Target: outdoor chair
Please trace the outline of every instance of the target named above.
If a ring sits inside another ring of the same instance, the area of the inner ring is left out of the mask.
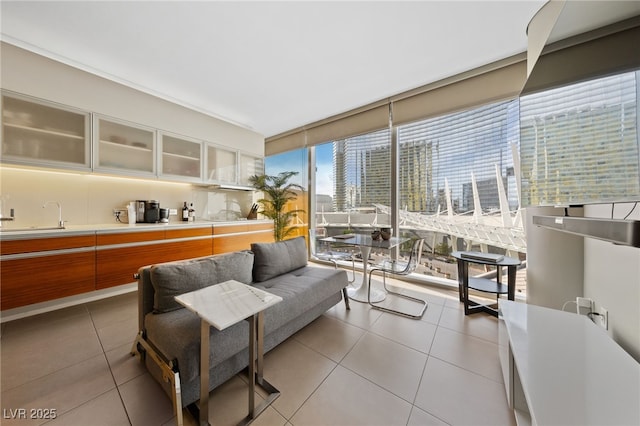
[[[337,269],[339,261],[352,261],[352,278],[347,282],[352,283],[355,281],[355,258],[351,252],[345,252],[335,251],[328,249],[318,250],[318,240],[316,236],[316,232],[313,230],[309,230],[311,257],[316,259],[333,263],[335,269]],[[343,295],[347,309],[350,309],[349,303],[349,299],[346,288],[343,288]]]
[[[368,303],[372,308],[386,312],[392,313],[414,319],[421,319],[427,307],[427,303],[425,300],[389,290],[386,285],[386,274],[399,275],[407,275],[415,270],[421,259],[424,239],[416,239],[413,243],[410,255],[408,262],[401,262],[394,260],[388,259],[379,264],[373,265],[369,271],[368,285],[369,283]],[[383,285],[386,292],[415,302],[421,305],[419,314],[413,314],[385,307],[371,301],[371,280],[372,274],[376,271],[381,271],[383,278]]]

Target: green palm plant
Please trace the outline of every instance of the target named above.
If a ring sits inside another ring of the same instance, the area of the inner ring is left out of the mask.
[[[263,209],[260,213],[274,221],[274,237],[275,241],[280,241],[293,232],[295,228],[289,225],[292,219],[296,217],[298,213],[304,213],[304,210],[285,210],[288,202],[296,200],[297,196],[295,190],[304,191],[304,188],[300,185],[289,182],[290,178],[298,174],[298,172],[290,171],[280,173],[276,176],[265,175],[255,175],[250,177],[249,181],[255,189],[264,193],[268,197],[259,199],[258,202],[262,205]]]

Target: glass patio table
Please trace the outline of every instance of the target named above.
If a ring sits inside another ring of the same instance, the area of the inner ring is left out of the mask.
[[[357,288],[348,288],[347,291],[350,298],[357,301],[366,303],[368,300],[368,281],[367,277],[368,269],[368,261],[372,248],[389,249],[393,248],[410,239],[408,238],[396,237],[392,237],[388,240],[379,239],[375,241],[370,235],[356,234],[349,234],[345,235],[338,235],[319,239],[322,241],[333,243],[339,243],[359,247],[362,255],[363,265],[363,275],[362,284]],[[373,288],[371,290],[371,302],[378,302],[383,301],[386,297],[386,291]]]

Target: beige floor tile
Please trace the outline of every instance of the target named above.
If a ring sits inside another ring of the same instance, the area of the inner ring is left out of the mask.
[[[407,401],[413,401],[418,388],[421,372],[424,367],[427,358],[426,354],[420,352],[372,333],[367,333],[340,364],[345,367],[400,397]]]
[[[489,314],[481,312],[469,315],[464,315],[464,309],[453,309],[445,307],[440,319],[439,326],[443,327],[486,340],[497,343],[498,329],[498,319]]]
[[[507,405],[504,386],[501,384],[433,357],[429,357],[427,364],[415,402],[416,406],[430,414],[452,425],[515,425],[515,420]]]
[[[291,419],[291,423],[296,426],[313,425],[347,425],[351,426],[364,425],[368,426],[381,425],[387,426],[398,425],[406,425],[412,406],[407,402],[358,375],[342,367],[338,366]]]
[[[171,400],[169,398],[156,381],[148,374],[144,374],[133,379],[118,387],[119,391],[130,421],[133,426],[161,425],[167,422],[174,417]]]
[[[327,315],[323,315],[294,335],[295,339],[303,344],[336,362],[340,362],[353,347],[365,332],[363,329],[353,326]]]
[[[421,320],[435,325],[439,323],[443,310],[443,305],[433,304],[431,302],[427,302],[429,303],[425,312]]]
[[[2,408],[49,409],[55,409],[58,417],[110,390],[115,389],[115,384],[110,372],[104,354],[94,357],[35,380],[2,393]],[[31,424],[40,424],[27,421],[19,421],[13,422],[9,420],[2,425],[18,424],[22,425]]]
[[[445,426],[449,424],[440,419],[424,411],[419,408],[414,406],[411,413],[407,426]]]
[[[117,390],[113,389],[77,407],[58,417],[52,421],[45,424],[48,426],[84,426],[88,425],[95,426],[120,426],[129,424],[128,418]]]
[[[87,308],[97,329],[103,328],[115,322],[119,322],[128,319],[137,318],[138,313],[137,298],[137,292],[132,292],[93,302],[86,304]]]
[[[146,369],[138,357],[130,355],[132,344],[127,343],[105,353],[108,362],[115,381],[118,386],[140,375],[145,374]]]
[[[96,329],[101,343],[105,351],[109,351],[123,345],[128,344],[132,345],[136,337],[138,330],[138,323],[137,318],[131,317],[123,320],[111,323],[101,328]]]
[[[335,367],[336,363],[314,351],[294,339],[288,339],[265,355],[264,372],[264,378],[280,391],[282,395],[271,405],[283,416],[289,420],[293,414],[323,381]]]
[[[434,357],[481,375],[497,382],[502,383],[502,376],[498,353],[498,345],[494,343],[440,327],[436,333],[430,354]]]
[[[372,327],[370,331],[421,352],[428,353],[432,343],[437,326],[433,324],[404,317],[384,312]]]
[[[59,321],[65,322],[66,321],[76,319],[79,317],[88,317],[88,312],[86,306],[82,305],[77,305],[40,314],[8,322],[9,323],[3,323],[3,334],[22,334],[30,332],[35,329],[40,329],[44,327],[55,327]]]
[[[360,328],[367,330],[372,326],[382,313],[382,312],[371,309],[367,303],[359,302],[354,300],[350,300],[350,310],[346,310],[343,302],[342,302],[328,310],[326,314]]]
[[[84,314],[57,320],[50,323],[40,320],[38,325],[29,327],[20,333],[8,332],[2,340],[1,359],[1,386],[3,392],[7,390],[73,365],[102,353],[102,349],[95,330],[88,315]],[[8,324],[7,329],[11,330],[13,324]]]

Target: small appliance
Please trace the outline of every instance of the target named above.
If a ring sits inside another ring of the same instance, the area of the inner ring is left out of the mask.
[[[156,223],[160,221],[160,206],[159,201],[155,200],[146,200],[144,207],[144,223]]]
[[[159,211],[160,222],[163,223],[168,223],[169,221],[170,210],[166,208],[160,208]]]
[[[136,217],[136,223],[144,223],[145,221],[145,201],[143,200],[137,200],[134,202]]]

